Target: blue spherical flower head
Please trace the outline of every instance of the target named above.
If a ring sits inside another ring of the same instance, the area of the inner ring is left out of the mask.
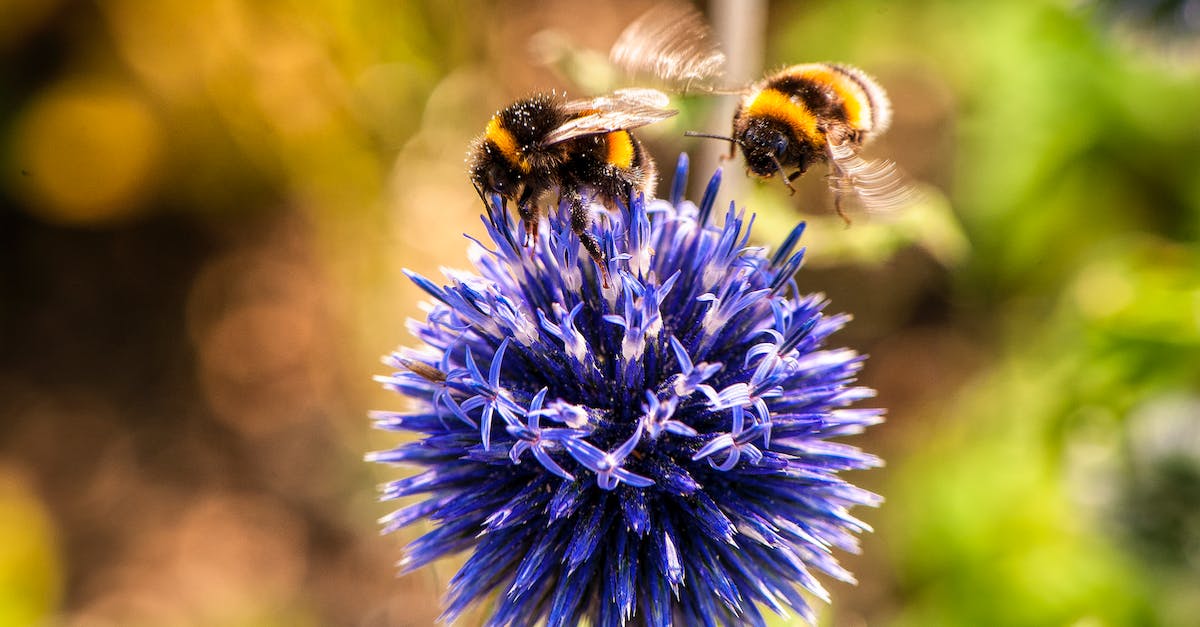
[[[409,545],[401,565],[406,572],[462,550],[471,553],[452,580],[443,619],[450,621],[476,602],[491,598],[490,624],[607,625],[763,625],[762,608],[815,620],[801,589],[828,600],[813,571],[852,581],[831,551],[857,551],[856,534],[869,528],[847,512],[855,505],[876,505],[880,497],[840,480],[839,471],[877,466],[879,459],[833,440],[881,421],[882,410],[847,408],[874,392],[852,385],[863,359],[851,350],[825,348],[826,339],[849,318],[823,314],[823,295],[798,296],[793,278],[804,251],[793,252],[804,226],[797,226],[774,255],[747,244],[750,226],[731,206],[721,227],[709,223],[720,175],[714,176],[699,207],[680,199],[688,165],[683,157],[669,202],[636,200],[591,227],[604,248],[613,282],[607,290],[565,219],[553,217],[533,249],[521,248],[519,230],[494,198],[484,219],[491,241],[472,247],[477,274],[447,271],[448,286],[409,274],[433,299],[426,320],[409,323],[424,349],[401,349],[386,360],[399,371],[380,381],[414,401],[411,413],[376,413],[379,428],[416,433],[416,439],[368,459],[413,467],[418,473],[385,485],[384,499],[421,498],[382,519],[388,532],[425,519],[432,529]]]

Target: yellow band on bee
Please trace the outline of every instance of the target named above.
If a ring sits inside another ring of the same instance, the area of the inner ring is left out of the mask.
[[[622,169],[627,169],[632,167],[634,152],[633,139],[627,131],[617,131],[607,134],[607,162],[612,165]]]
[[[530,163],[520,154],[516,140],[512,133],[501,125],[499,116],[493,116],[486,127],[485,138],[496,146],[505,159],[525,173],[529,173],[531,169]]]
[[[846,116],[846,123],[852,128],[858,130],[868,130],[872,128],[872,123],[869,98],[862,86],[857,83],[854,79],[824,64],[813,64],[802,67],[798,75],[815,83],[828,86],[835,92],[842,103]]]
[[[792,99],[784,93],[774,89],[763,89],[756,94],[754,98],[745,109],[744,114],[749,117],[762,116],[778,120],[790,125],[799,138],[810,138],[817,142],[823,142],[823,134],[818,130],[817,119],[803,103]]]

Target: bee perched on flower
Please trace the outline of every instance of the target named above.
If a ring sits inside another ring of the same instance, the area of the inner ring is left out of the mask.
[[[450,584],[443,620],[452,620],[477,601],[493,600],[489,625],[625,625],[764,625],[763,609],[815,619],[801,591],[828,599],[814,572],[850,582],[832,551],[855,551],[857,534],[869,528],[848,513],[854,505],[877,505],[880,497],[842,481],[839,471],[879,466],[878,458],[832,440],[881,421],[882,410],[849,408],[874,392],[852,385],[864,359],[851,350],[825,348],[826,341],[849,317],[825,314],[822,295],[799,295],[793,278],[804,253],[795,249],[804,225],[797,226],[774,255],[748,244],[750,223],[731,207],[720,227],[710,221],[720,176],[714,176],[699,206],[681,200],[688,160],[681,160],[669,200],[646,201],[639,193],[610,220],[588,227],[604,249],[612,286],[604,289],[567,218],[550,216],[532,256],[523,253],[522,233],[494,195],[484,222],[492,242],[471,247],[477,273],[449,273],[447,286],[408,273],[433,299],[427,318],[409,325],[424,348],[399,350],[385,360],[397,371],[380,381],[415,402],[409,412],[376,412],[377,427],[415,434],[414,440],[369,456],[370,460],[414,467],[417,473],[385,485],[384,500],[418,498],[382,519],[387,532],[424,520],[431,529],[408,546],[401,566],[406,572],[461,551],[469,554]]]

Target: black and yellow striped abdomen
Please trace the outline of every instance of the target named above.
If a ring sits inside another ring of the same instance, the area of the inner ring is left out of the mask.
[[[858,147],[884,131],[890,123],[890,105],[883,89],[869,76],[853,67],[826,63],[813,63],[791,66],[769,75],[751,87],[743,97],[734,119],[733,136],[743,151],[750,173],[769,178],[784,168],[795,168],[802,172],[813,162],[828,159],[829,145],[842,145],[846,143]]]

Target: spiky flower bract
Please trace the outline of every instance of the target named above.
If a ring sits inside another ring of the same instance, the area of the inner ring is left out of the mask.
[[[688,163],[682,156],[669,202],[636,200],[591,227],[605,249],[613,282],[607,290],[564,218],[552,217],[532,250],[519,245],[519,230],[494,198],[484,221],[492,243],[472,246],[476,274],[446,270],[446,287],[408,273],[433,299],[426,320],[409,322],[424,349],[401,349],[385,360],[399,371],[380,381],[416,402],[411,413],[375,413],[378,428],[416,433],[416,440],[369,456],[371,460],[417,467],[418,473],[385,485],[385,500],[420,495],[421,499],[383,518],[386,532],[426,519],[432,529],[408,545],[401,567],[407,572],[463,550],[471,553],[451,583],[443,619],[451,620],[475,603],[492,596],[491,625],[577,625],[585,618],[595,625],[762,625],[762,607],[815,620],[801,589],[828,600],[813,571],[852,581],[831,550],[857,551],[856,534],[868,528],[847,512],[854,505],[875,505],[879,498],[840,479],[839,471],[877,466],[878,459],[851,446],[828,441],[881,421],[881,410],[847,408],[874,392],[852,385],[863,359],[850,349],[824,349],[825,340],[849,318],[823,314],[823,295],[798,296],[793,277],[804,251],[793,252],[804,226],[797,226],[774,255],[747,245],[750,226],[731,206],[721,227],[709,223],[720,175],[714,176],[699,206],[681,200]]]

